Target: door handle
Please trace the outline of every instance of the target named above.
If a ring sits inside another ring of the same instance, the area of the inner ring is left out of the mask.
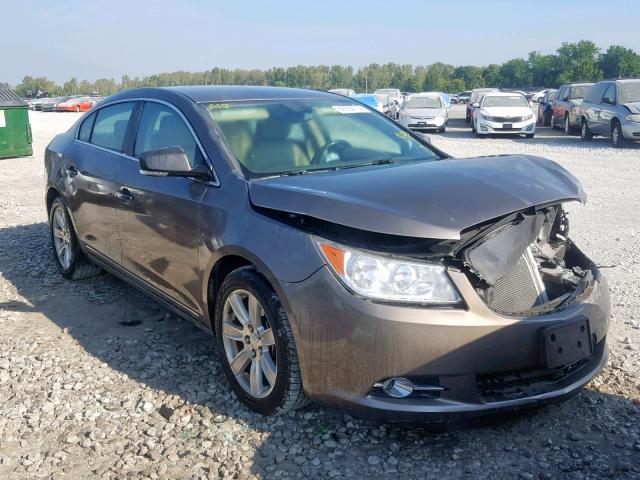
[[[69,175],[69,176],[74,177],[79,173],[75,166],[71,165],[69,166],[68,166],[66,170]]]
[[[122,187],[116,194],[117,198],[124,202],[130,202],[133,200],[133,196],[129,190],[125,187]]]

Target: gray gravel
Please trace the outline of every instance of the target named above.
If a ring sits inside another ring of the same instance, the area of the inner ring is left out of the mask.
[[[590,198],[586,206],[571,205],[572,236],[606,271],[612,291],[613,318],[609,338],[611,360],[601,376],[573,399],[515,416],[496,418],[480,426],[437,433],[420,428],[364,421],[316,405],[280,418],[263,418],[246,411],[228,390],[209,337],[109,275],[74,284],[58,277],[51,257],[43,200],[43,148],[54,134],[68,128],[77,115],[32,112],[35,157],[0,161],[0,479],[48,478],[169,478],[184,479],[219,478],[396,478],[579,479],[640,478],[640,289],[638,285],[640,254],[640,148],[612,151],[604,138],[587,145],[541,128],[535,139],[474,139],[460,120],[453,120],[448,134],[432,136],[434,144],[457,156],[519,152],[544,156],[560,162],[582,181]]]

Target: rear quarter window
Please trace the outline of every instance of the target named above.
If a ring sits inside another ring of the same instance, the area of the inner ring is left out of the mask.
[[[84,120],[80,126],[78,133],[78,139],[85,142],[89,142],[90,140],[93,125],[96,117],[96,113],[93,113]]]

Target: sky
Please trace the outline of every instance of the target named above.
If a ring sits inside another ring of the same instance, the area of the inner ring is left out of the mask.
[[[102,0],[2,0],[0,8],[0,80],[15,85],[26,75],[47,77],[61,84],[73,76],[79,79],[113,78],[119,81],[124,73],[132,77],[177,70],[203,71],[214,67],[266,69],[275,66],[334,64],[362,66],[375,62],[425,65],[439,61],[455,65],[483,65],[502,62],[515,57],[525,57],[534,50],[552,54],[564,41],[592,40],[603,50],[612,44],[620,44],[640,52],[640,0],[579,1],[463,0],[367,0],[278,0],[264,1],[232,0],[224,2],[213,0]]]

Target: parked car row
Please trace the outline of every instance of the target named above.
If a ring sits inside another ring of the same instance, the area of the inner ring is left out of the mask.
[[[554,96],[550,93],[539,100],[538,119],[543,125],[549,125],[553,128],[562,128],[568,136],[579,130],[582,141],[590,141],[595,136],[608,136],[611,140],[612,146],[619,148],[631,142],[640,140],[640,79],[617,79],[601,81],[597,83],[573,83],[562,85]]]
[[[40,111],[51,112],[49,111],[78,112],[83,112],[87,111],[95,105],[102,97],[88,96],[60,96],[62,97],[42,98],[34,99],[27,102],[30,109]]]

